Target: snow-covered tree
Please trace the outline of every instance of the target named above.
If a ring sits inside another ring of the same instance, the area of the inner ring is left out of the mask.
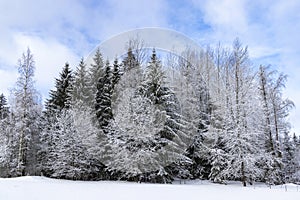
[[[49,94],[49,99],[47,99],[46,106],[47,111],[50,112],[54,111],[55,112],[60,111],[65,108],[67,109],[70,107],[71,103],[72,92],[73,76],[72,70],[70,68],[68,63],[66,63],[61,73],[59,78],[56,78],[55,86],[55,90],[51,90]]]
[[[287,76],[283,74],[279,74],[275,79],[276,80],[271,80],[269,95],[271,108],[269,109],[271,110],[273,127],[275,134],[276,150],[279,157],[281,157],[280,146],[280,137],[284,137],[282,136],[286,133],[285,132],[289,131],[289,123],[287,120],[287,118],[291,109],[294,108],[294,104],[291,100],[287,99],[284,99],[282,94],[282,90],[285,86],[285,81],[286,83]]]
[[[88,106],[89,105],[89,101],[91,97],[92,93],[91,95],[92,90],[89,84],[89,76],[86,67],[86,63],[85,65],[83,57],[80,61],[79,65],[76,70],[74,74],[74,80],[72,90],[72,105],[80,106],[84,106],[84,105]]]
[[[294,156],[295,155],[294,159],[296,163],[295,170],[296,168],[296,171],[294,175],[293,176],[293,182],[298,183],[300,183],[300,138],[298,135],[298,139],[295,133],[293,135],[293,144],[295,147],[295,152]]]
[[[142,85],[139,89],[139,92],[151,100],[153,103],[155,105],[165,112],[167,116],[164,129],[160,133],[161,137],[172,140],[175,137],[184,136],[185,132],[182,132],[183,128],[184,128],[181,119],[179,104],[175,95],[166,85],[166,78],[165,74],[162,69],[162,65],[160,60],[157,57],[155,50],[154,49],[150,61],[146,69],[145,79],[143,80]]]
[[[186,49],[186,51],[179,57],[170,56],[169,58],[173,58],[168,63],[168,67],[172,66],[172,70],[167,70],[169,71],[168,75],[169,87],[174,89],[177,100],[179,104],[181,120],[184,121],[185,132],[187,136],[184,142],[188,145],[187,154],[193,161],[193,164],[188,167],[193,177],[197,178],[199,177],[204,178],[208,178],[210,167],[208,161],[210,155],[207,147],[205,147],[204,140],[205,140],[210,122],[211,114],[211,105],[208,85],[205,81],[204,77],[205,71],[203,70],[212,71],[207,68],[213,67],[207,59],[205,51],[197,51],[190,49]]]
[[[224,183],[226,182],[226,178],[224,175],[224,171],[228,164],[226,161],[228,158],[226,152],[225,152],[221,149],[214,149],[216,150],[212,150],[212,155],[210,158],[211,166],[210,173],[208,178],[215,183]]]
[[[157,57],[156,53],[154,48],[152,54],[151,59],[146,69],[146,75],[145,79],[142,84],[144,84],[142,88],[145,96],[146,96],[155,104],[161,104],[162,98],[162,88],[166,83],[164,82],[166,77],[162,69],[162,65],[160,61],[157,58]]]
[[[125,48],[127,51],[127,58],[131,57],[128,53],[130,52],[131,55],[134,55],[134,59],[137,63],[138,65],[143,66],[147,60],[147,50],[148,50],[143,39],[138,36],[137,36],[129,39],[125,46]]]
[[[26,52],[19,61],[18,72],[19,72],[19,76],[15,87],[12,91],[13,100],[12,109],[13,116],[15,119],[14,130],[14,134],[16,134],[18,139],[17,167],[17,175],[25,175],[29,174],[34,175],[37,173],[36,165],[37,165],[37,147],[39,139],[39,132],[38,121],[41,114],[41,109],[40,96],[36,89],[35,90],[34,79],[35,63],[31,52],[29,47]]]
[[[289,135],[288,132],[286,132],[283,139],[282,149],[283,155],[283,160],[282,158],[283,163],[284,181],[288,183],[295,181],[295,176],[297,169],[298,166],[299,168],[299,164],[296,159],[296,145]]]
[[[114,61],[112,72],[112,88],[114,88],[118,83],[121,78],[122,74],[120,67],[119,63],[118,65],[118,61],[117,57]]]
[[[139,48],[141,43],[129,42],[128,50],[121,63],[116,57],[112,67],[108,61],[104,64],[99,48],[94,56],[92,64],[88,71],[82,58],[73,76],[70,66],[66,64],[56,81],[54,90],[50,90],[50,96],[46,103],[46,110],[41,119],[39,96],[34,87],[34,62],[29,49],[19,63],[20,76],[12,96],[11,108],[7,107],[6,98],[0,94],[0,176],[37,175],[41,169],[42,175],[76,180],[115,179],[167,183],[175,177],[180,179],[195,178],[207,179],[219,183],[225,183],[230,180],[241,181],[244,186],[255,181],[263,181],[269,184],[279,184],[285,182],[299,182],[300,178],[299,140],[295,135],[292,140],[289,135],[289,125],[287,117],[294,103],[282,96],[286,76],[275,72],[262,65],[256,74],[249,59],[247,47],[243,47],[237,39],[231,49],[223,49],[219,44],[215,50],[209,47],[199,51],[188,49],[180,56],[174,57],[166,65],[158,58],[159,54],[154,50],[146,66],[144,66],[145,52]]]
[[[215,141],[211,144],[215,144],[219,143],[219,145],[212,145],[212,147],[216,149],[217,152],[224,152],[226,159],[226,163],[212,162],[211,177],[213,181],[215,177],[216,179],[225,178],[225,180],[240,180],[246,187],[247,182],[252,183],[260,174],[260,172],[256,165],[259,147],[256,140],[257,136],[257,131],[255,122],[254,103],[256,102],[252,95],[255,94],[254,74],[250,70],[250,68],[247,47],[243,48],[240,42],[237,39],[233,44],[232,53],[227,58],[229,62],[226,62],[225,69],[223,86],[224,90],[224,98],[219,98],[215,105],[217,105],[213,119],[217,117],[219,118],[217,125],[214,120],[210,131]],[[214,153],[212,155],[214,159],[218,158],[218,154]],[[215,169],[223,169],[220,173]],[[224,180],[216,180],[220,182]],[[221,89],[219,92],[223,92]]]
[[[104,63],[102,55],[99,48],[98,48],[93,58],[93,62],[90,67],[89,70],[89,86],[91,89],[91,96],[89,102],[89,106],[92,108],[94,108],[96,103],[97,85],[100,78],[104,76],[105,72],[105,63]]]
[[[44,130],[42,136],[43,149],[46,158],[43,161],[43,173],[48,176],[58,178],[62,178],[76,180],[89,180],[97,177],[96,173],[100,173],[102,165],[96,162],[90,150],[96,145],[97,129],[92,122],[90,112],[86,108],[80,107],[67,110],[63,109],[61,115],[56,115],[57,118],[50,128]]]
[[[124,59],[122,64],[123,64],[124,71],[129,71],[140,66],[140,64],[136,58],[136,56],[133,52],[132,47],[129,47],[127,53],[126,57]]]
[[[98,81],[96,99],[95,110],[96,108],[96,114],[100,127],[105,131],[106,127],[108,126],[109,122],[112,118],[111,98],[112,94],[112,90],[111,73],[109,61],[106,62],[106,63],[104,76],[99,79]]]
[[[5,119],[1,119],[0,122],[0,176],[3,177],[10,177],[15,176],[19,173],[17,171],[18,161],[18,146],[19,148],[18,141],[18,136],[16,133],[16,120],[11,113]]]
[[[293,102],[287,99],[285,101],[282,97],[282,93],[281,91],[287,77],[281,74],[276,78],[276,71],[270,71],[269,67],[260,66],[259,73],[259,82],[260,98],[262,106],[263,115],[262,122],[262,130],[263,136],[262,138],[265,142],[265,157],[264,159],[267,164],[266,165],[262,163],[265,173],[265,177],[266,181],[270,184],[278,184],[283,182],[284,176],[283,164],[281,146],[280,148],[281,138],[289,129],[289,125],[286,119],[289,113],[289,110],[294,106]]]
[[[8,114],[8,110],[7,101],[6,97],[3,95],[3,92],[0,96],[0,120],[6,118]]]
[[[124,174],[122,178],[132,178],[143,175],[150,172],[154,172],[164,166],[160,163],[158,151],[162,146],[158,132],[163,128],[165,113],[162,112],[154,106],[149,98],[138,95],[130,94],[128,90],[124,90],[128,95],[124,96],[120,104],[115,112],[114,121],[111,122],[111,129],[114,130],[109,138],[109,142],[113,150],[112,158],[108,164],[108,168],[112,171],[119,171]]]
[[[134,85],[127,80],[136,81],[136,79],[130,79],[134,69],[125,73],[116,87],[116,91],[118,91],[118,97],[114,103],[113,109],[114,119],[110,124],[111,134],[107,136],[113,152],[112,158],[107,167],[113,172],[120,172],[123,178],[133,180],[139,180],[155,182],[170,182],[172,175],[168,172],[169,165],[176,164],[189,160],[183,154],[185,147],[182,141],[183,131],[181,130],[180,117],[177,112],[178,112],[176,99],[174,94],[165,86],[164,77],[160,62],[156,57],[155,51],[154,51],[146,71],[145,79],[139,84]]]
[[[265,147],[269,152],[273,152],[275,151],[274,146],[272,131],[271,126],[271,116],[270,109],[269,96],[268,91],[269,93],[268,79],[270,74],[266,71],[267,69],[266,67],[260,66],[259,73],[260,87],[259,87],[262,103],[264,118],[263,120],[264,124],[263,123],[264,128],[264,132],[263,132],[265,139]]]

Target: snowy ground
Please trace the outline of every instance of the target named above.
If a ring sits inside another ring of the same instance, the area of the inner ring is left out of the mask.
[[[273,187],[271,189],[263,184],[258,184],[246,188],[242,187],[240,183],[232,183],[228,185],[223,185],[213,184],[206,181],[191,181],[184,185],[176,184],[171,185],[149,184],[144,184],[120,182],[88,182],[74,181],[58,180],[41,177],[20,177],[22,178],[0,179],[0,200],[57,200],[61,199],[66,200],[90,200],[94,199],[115,200],[133,200],[137,199],[142,200],[157,200],[161,199],[184,200],[202,199],[209,200],[224,200],[228,199],[233,200],[265,200],[269,199],[276,200],[300,200],[300,188],[295,185],[291,184]]]

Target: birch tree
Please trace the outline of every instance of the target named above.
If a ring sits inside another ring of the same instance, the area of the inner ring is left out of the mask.
[[[14,98],[13,101],[12,111],[16,119],[15,130],[18,137],[17,171],[17,175],[25,175],[30,174],[34,175],[36,172],[34,165],[36,165],[37,159],[37,145],[39,134],[39,127],[37,126],[37,122],[41,114],[41,109],[40,98],[39,94],[35,88],[34,79],[35,64],[32,53],[28,47],[26,53],[23,53],[22,57],[19,61],[18,72],[19,72],[19,76],[12,94]]]

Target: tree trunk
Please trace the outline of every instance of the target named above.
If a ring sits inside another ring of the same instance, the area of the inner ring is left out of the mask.
[[[278,125],[277,112],[275,102],[273,102],[273,111],[274,117],[275,131],[276,141],[279,142],[279,132]]]
[[[241,180],[243,184],[244,187],[246,187],[246,183],[245,170],[244,161],[242,161],[241,166],[241,173],[242,175]]]
[[[263,102],[264,112],[266,119],[266,133],[268,138],[268,142],[267,142],[269,147],[272,152],[274,151],[274,147],[272,135],[271,126],[270,115],[267,98],[266,85],[266,79],[263,68],[261,65],[260,70],[261,88],[262,92]]]

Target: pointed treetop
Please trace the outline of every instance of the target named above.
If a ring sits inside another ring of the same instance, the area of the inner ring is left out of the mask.
[[[139,64],[136,58],[136,54],[135,56],[134,54],[131,47],[129,47],[128,50],[127,55],[124,59],[123,62],[124,70],[127,71],[128,71],[135,68],[139,66]]]
[[[7,100],[3,93],[0,95],[0,110],[3,106],[7,105]]]
[[[93,58],[94,62],[95,63],[91,65],[93,66],[102,66],[103,64],[103,57],[99,48],[96,50],[96,52]]]
[[[60,78],[56,78],[55,86],[56,90],[51,90],[49,96],[50,96],[46,103],[46,107],[48,111],[60,111],[64,108],[68,108],[70,107],[71,99],[71,95],[73,80],[73,73],[69,66],[68,62],[66,62],[61,73],[60,74]]]
[[[4,117],[6,116],[8,111],[7,104],[7,100],[5,96],[3,94],[3,92],[0,96],[0,119],[6,118]]]
[[[152,61],[156,61],[157,59],[156,51],[155,48],[153,48],[152,53],[151,59]]]

